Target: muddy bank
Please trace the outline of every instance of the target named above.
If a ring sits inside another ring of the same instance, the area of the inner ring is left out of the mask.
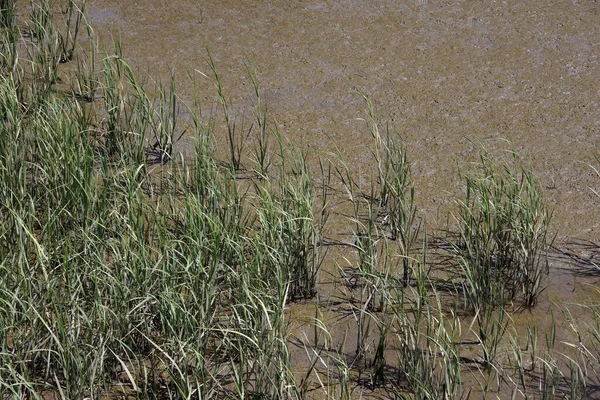
[[[131,3],[101,0],[89,4],[89,20],[102,38],[121,37],[125,58],[135,67],[166,79],[173,67],[178,76],[182,94],[193,95],[185,77],[189,73],[198,78],[197,70],[209,72],[205,60],[208,49],[219,69],[227,94],[240,109],[248,105],[252,90],[243,62],[246,58],[255,62],[271,115],[279,121],[283,132],[301,145],[315,150],[332,151],[336,146],[357,171],[370,162],[367,147],[368,132],[364,126],[365,106],[355,89],[372,97],[380,118],[393,124],[407,140],[413,167],[421,214],[435,227],[445,220],[450,193],[457,193],[457,166],[476,156],[477,142],[492,150],[515,148],[540,176],[550,206],[555,209],[553,228],[561,242],[570,237],[596,240],[600,223],[597,212],[600,202],[589,189],[600,185],[589,166],[598,150],[600,106],[598,100],[600,7],[594,1],[492,2],[304,1],[300,2],[272,1],[169,2],[158,0]],[[215,97],[211,81],[201,78],[195,91],[209,109]]]

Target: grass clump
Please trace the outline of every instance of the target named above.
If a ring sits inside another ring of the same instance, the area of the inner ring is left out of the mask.
[[[374,109],[370,100],[364,95],[369,113],[367,122],[368,128],[374,140],[374,158],[377,168],[377,181],[379,185],[377,196],[378,204],[383,218],[382,222],[389,230],[389,237],[393,240],[399,240],[403,257],[403,272],[404,284],[408,286],[411,274],[410,267],[410,261],[412,249],[416,243],[420,229],[416,221],[417,209],[414,196],[414,186],[412,180],[410,165],[408,161],[406,144],[397,131],[387,126],[384,137],[380,132],[378,124],[376,123]]]
[[[463,175],[465,183],[465,198],[458,201],[458,241],[453,245],[459,257],[465,279],[464,292],[471,307],[477,311],[485,311],[498,305],[503,306],[510,301],[517,300],[524,307],[533,307],[542,289],[542,280],[547,267],[548,231],[551,215],[544,202],[541,188],[534,174],[530,169],[520,166],[515,156],[512,163],[504,162],[498,164],[484,151],[480,156],[480,164],[467,170]]]
[[[2,43],[3,49],[28,52],[24,68],[17,54],[3,53],[0,86],[0,265],[0,398],[53,397],[69,399],[133,395],[143,398],[298,398],[297,387],[290,363],[285,309],[292,301],[314,297],[318,274],[322,259],[319,240],[321,228],[314,215],[315,193],[306,155],[281,140],[280,176],[267,176],[264,159],[261,176],[248,183],[237,176],[239,158],[230,160],[235,166],[218,160],[212,121],[202,121],[194,107],[186,108],[175,92],[174,77],[167,87],[157,84],[153,94],[122,58],[119,43],[96,65],[97,47],[91,46],[93,56],[79,63],[74,76],[61,77],[69,89],[64,91],[57,78],[62,64],[77,56],[77,31],[61,42],[51,2],[33,3],[25,35]],[[191,159],[175,158],[174,144],[186,133],[196,139],[196,153]],[[77,24],[85,19],[76,16],[82,9],[70,1],[65,17]],[[180,127],[180,113],[188,113],[192,122]],[[267,132],[268,118],[261,112],[262,129]],[[151,171],[156,163],[161,164],[158,172]]]
[[[264,261],[264,279],[269,280],[268,276],[278,276],[285,282],[289,283],[288,294],[291,300],[312,298],[316,294],[317,274],[323,261],[319,240],[319,227],[315,217],[315,194],[306,154],[292,147],[292,163],[288,166],[282,153],[282,170],[277,183],[277,187],[273,188],[271,179],[265,179],[255,182],[255,187],[258,194],[257,215],[258,227],[256,239],[262,256],[266,257]]]

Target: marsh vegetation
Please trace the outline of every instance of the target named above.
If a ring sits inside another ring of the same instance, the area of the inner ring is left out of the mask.
[[[541,329],[533,322],[524,327],[514,323],[520,313],[534,313],[548,272],[551,215],[534,172],[512,151],[494,158],[481,147],[479,162],[464,165],[460,173],[463,188],[444,234],[431,232],[419,216],[410,167],[410,150],[396,129],[378,122],[375,110],[365,93],[365,129],[371,136],[373,175],[359,177],[338,152],[311,154],[295,145],[270,117],[261,94],[258,73],[249,60],[246,67],[255,99],[250,119],[239,120],[222,86],[217,64],[207,53],[205,79],[213,79],[218,112],[203,116],[196,101],[185,102],[178,96],[175,81],[151,83],[127,64],[118,41],[104,49],[85,20],[86,3],[72,0],[59,4],[43,0],[17,10],[13,1],[0,1],[0,398],[146,398],[351,399],[369,395],[392,398],[453,399],[511,395],[516,398],[584,398],[594,392],[600,360],[600,310],[595,303],[573,304]],[[344,219],[350,239],[344,243],[330,239],[329,218]],[[194,139],[195,151],[191,158],[175,153],[174,146],[184,135]],[[570,324],[572,336],[556,338],[557,320]],[[299,327],[293,312],[299,307],[311,314]],[[586,324],[573,317],[574,313],[589,315]]]

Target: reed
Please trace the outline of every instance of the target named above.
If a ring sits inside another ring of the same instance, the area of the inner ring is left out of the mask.
[[[562,312],[572,333],[569,337],[559,334],[555,322],[547,333],[534,326],[520,339],[511,319],[510,300],[532,308],[541,289],[550,216],[533,173],[518,162],[496,163],[484,152],[478,166],[464,172],[465,197],[457,202],[457,235],[452,254],[461,266],[460,291],[471,313],[461,313],[445,276],[430,259],[431,247],[419,224],[406,143],[391,127],[381,134],[369,99],[367,127],[373,138],[374,176],[355,177],[343,159],[318,160],[289,141],[269,118],[255,67],[246,63],[255,99],[251,128],[240,128],[213,61],[208,57],[226,130],[215,119],[203,120],[197,101],[187,104],[178,97],[174,76],[168,83],[151,85],[125,62],[119,41],[101,55],[91,27],[85,24],[85,3],[68,2],[63,20],[49,1],[31,2],[31,14],[11,13],[15,4],[3,0],[1,7],[0,108],[0,398],[203,398],[351,399],[361,397],[369,390],[410,398],[469,398],[466,380],[475,377],[484,396],[508,386],[515,397],[584,398],[593,384],[600,346],[599,310],[596,304],[571,305]],[[298,371],[291,322],[299,300],[311,307],[316,296],[315,316],[302,329],[314,338],[302,340],[310,363],[306,371]],[[349,206],[348,243],[339,246],[330,236],[329,219],[339,201]],[[335,247],[350,264],[347,287],[326,271],[326,247]],[[177,154],[175,143],[185,134],[195,138],[195,154],[188,158]],[[72,59],[75,64],[66,79],[71,88],[56,84],[61,62]],[[569,313],[576,306],[592,316],[582,324]],[[87,33],[90,46],[86,55],[76,44]],[[475,335],[478,347],[464,351],[464,343]],[[225,161],[216,144],[226,143]],[[247,160],[254,160],[253,170],[243,170]],[[244,141],[251,138],[256,146],[247,149]]]
[[[87,4],[87,0],[82,0],[80,5],[74,0],[68,0],[64,10],[61,11],[64,17],[64,33],[59,33],[58,38],[58,42],[60,50],[60,62],[64,63],[72,61],[73,59],[77,41],[83,20]]]
[[[407,155],[407,147],[399,133],[388,125],[386,125],[385,134],[381,134],[372,103],[366,95],[361,94],[366,101],[368,113],[367,126],[374,140],[373,156],[377,169],[378,192],[372,194],[371,199],[377,200],[382,218],[383,225],[387,226],[389,230],[389,236],[393,241],[398,239],[403,257],[403,271],[404,285],[408,286],[411,273],[409,260],[418,237],[420,228],[416,221],[417,210],[414,195],[414,187],[412,181],[410,166]]]
[[[231,110],[231,103],[226,98],[220,75],[213,59],[209,53],[207,57],[207,62],[213,74],[217,92],[217,96],[222,110],[225,122],[227,134],[227,141],[229,152],[230,162],[230,166],[234,171],[238,170],[242,167],[241,163],[242,153],[246,142],[250,134],[252,127],[244,134],[240,134],[238,125],[236,123],[236,119]],[[256,77],[251,75],[252,80],[254,85],[257,85]],[[259,95],[257,104],[260,108],[260,96]],[[255,93],[259,87],[255,86]],[[261,118],[260,113],[258,118]]]
[[[92,103],[97,100],[97,94],[100,86],[98,69],[96,58],[99,54],[98,39],[94,36],[93,29],[86,23],[86,29],[89,40],[89,48],[87,52],[82,52],[82,54],[74,60],[77,64],[77,68],[74,79],[69,80],[69,84],[72,96],[79,98],[84,103]],[[84,111],[87,108],[81,107]]]
[[[263,100],[260,87],[258,72],[256,66],[252,63],[246,60],[245,65],[256,96],[255,102],[254,119],[254,123],[253,127],[256,126],[257,133],[255,140],[255,146],[253,150],[255,163],[256,163],[258,176],[263,176],[267,175],[269,167],[272,163],[272,158],[271,137],[269,123],[267,116],[268,106]]]
[[[16,19],[15,12],[15,0],[0,0],[0,28],[13,29],[15,24]]]
[[[158,95],[155,104],[152,106],[153,112],[149,114],[153,117],[149,124],[151,126],[152,136],[153,137],[149,152],[155,162],[163,164],[173,158],[173,147],[186,133],[185,128],[179,132],[177,122],[181,111],[179,106],[179,102],[175,86],[175,77],[172,73],[168,90],[161,85],[156,88]]]
[[[437,301],[429,302],[429,293],[432,288],[431,283],[425,272],[426,249],[419,260],[414,260],[414,266],[416,274],[416,286],[407,290],[401,285],[392,289],[391,293],[395,301],[391,308],[396,319],[395,330],[399,368],[398,384],[407,386],[415,398],[423,399],[430,398],[443,398],[445,392],[454,391],[459,383],[458,376],[444,366],[444,375],[437,372],[440,366],[451,364],[456,352],[439,352],[439,347],[450,350],[448,340],[448,332],[443,321],[443,314]]]
[[[507,162],[498,164],[484,151],[480,156],[480,163],[477,169],[469,169],[463,175],[466,187],[464,200],[457,200],[459,211],[457,218],[459,239],[454,245],[455,252],[460,258],[463,272],[466,279],[464,293],[474,310],[481,310],[485,313],[487,308],[505,304],[518,296],[523,307],[533,307],[542,288],[542,279],[547,268],[546,250],[549,242],[548,231],[551,215],[546,209],[540,186],[531,170],[519,165],[515,154],[512,164]]]
[[[262,253],[269,255],[267,259],[273,263],[267,263],[263,279],[267,279],[275,271],[275,276],[282,275],[289,286],[289,296],[291,301],[303,298],[312,298],[316,293],[318,272],[323,262],[319,233],[323,229],[319,226],[314,214],[316,197],[306,154],[290,145],[291,163],[287,162],[283,147],[279,155],[281,159],[281,171],[276,188],[268,177],[261,178],[264,182],[255,181],[255,189],[259,196],[257,208],[258,226],[257,233]],[[283,146],[283,138],[279,137],[280,146]]]

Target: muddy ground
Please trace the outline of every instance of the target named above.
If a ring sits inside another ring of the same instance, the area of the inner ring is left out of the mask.
[[[476,156],[477,142],[489,148],[514,149],[538,172],[550,207],[555,210],[553,228],[561,242],[571,238],[597,240],[600,228],[599,201],[589,188],[600,188],[600,182],[588,165],[593,163],[600,139],[600,59],[600,4],[594,1],[476,1],[315,1],[121,1],[97,0],[89,4],[89,20],[103,39],[121,37],[125,57],[133,66],[166,80],[174,68],[183,94],[193,94],[185,74],[199,75],[195,70],[210,73],[205,60],[208,49],[219,69],[227,96],[233,99],[234,107],[245,108],[253,92],[243,63],[246,58],[255,63],[271,116],[278,120],[284,133],[303,146],[328,152],[337,148],[357,170],[370,160],[366,144],[371,142],[363,122],[356,120],[365,116],[365,106],[356,89],[372,97],[379,119],[391,122],[407,141],[422,216],[434,227],[439,217],[444,221],[449,195],[457,191],[457,166]],[[212,81],[200,79],[201,85],[194,92],[208,104],[216,99]]]
[[[550,260],[555,272],[538,310],[547,312],[555,303],[584,301],[591,291],[579,288],[582,281],[595,283],[596,277],[585,268],[600,260],[600,200],[590,189],[600,190],[600,179],[590,167],[600,149],[600,4],[595,1],[450,1],[346,0],[260,1],[232,0],[182,1],[151,0],[137,1],[95,0],[88,4],[88,19],[103,42],[120,37],[125,59],[135,68],[167,81],[172,69],[177,75],[179,90],[184,98],[198,97],[207,113],[217,100],[213,80],[204,78],[198,71],[208,74],[207,51],[212,56],[220,73],[226,94],[240,114],[251,112],[253,89],[243,62],[248,60],[256,66],[271,118],[278,120],[282,132],[301,146],[317,155],[338,150],[356,175],[371,168],[370,136],[364,122],[366,106],[358,91],[372,98],[381,127],[390,122],[405,138],[412,166],[420,217],[431,232],[445,228],[454,195],[460,193],[459,167],[476,158],[481,144],[495,154],[514,148],[539,176],[549,207],[555,212],[551,229],[556,238],[555,246],[561,249]],[[578,276],[562,270],[580,266],[585,274]],[[192,142],[181,141],[180,150],[190,149]],[[186,75],[190,74],[196,86],[192,85]]]

